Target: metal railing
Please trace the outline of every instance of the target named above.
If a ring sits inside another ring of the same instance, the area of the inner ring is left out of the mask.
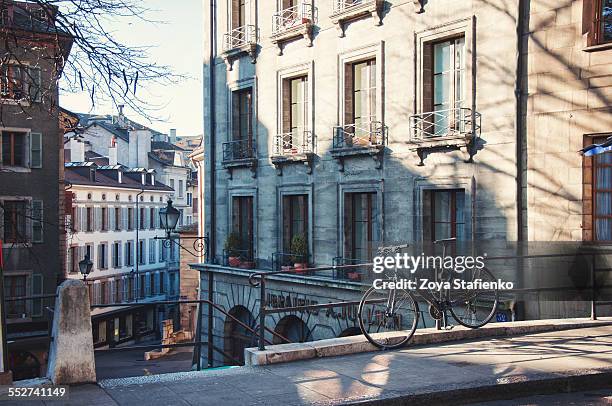
[[[254,144],[252,139],[240,139],[242,140],[229,141],[223,143],[223,161],[232,161],[245,159],[254,158],[256,153],[256,148]]]
[[[472,136],[476,137],[480,134],[481,128],[481,114],[477,112],[473,112],[471,108],[465,108],[458,108],[428,112],[412,115],[409,119],[411,132],[410,135],[410,140],[423,140],[441,137]]]
[[[354,7],[371,3],[375,3],[375,0],[335,0],[333,4],[333,13],[340,13],[348,10]]]
[[[287,271],[291,270],[297,273],[302,273],[300,269],[293,268],[296,263],[301,263],[308,264],[308,255],[298,255],[290,253],[278,252],[273,252],[272,255],[272,269],[275,271]]]
[[[286,156],[295,155],[313,152],[313,141],[312,132],[307,130],[296,130],[288,133],[277,134],[275,138],[274,153],[275,156]]]
[[[334,133],[333,138],[333,148],[346,148],[366,146],[379,146],[384,145],[386,129],[381,121],[371,121],[370,122],[349,124],[341,126],[337,126],[333,128]]]
[[[367,262],[365,262],[361,259],[350,258],[340,257],[335,257],[332,259],[332,263],[336,268],[333,274],[334,279],[347,280],[357,281],[361,280],[361,275],[367,272]],[[364,265],[363,268],[352,268],[347,271],[340,267],[345,266],[346,265]]]
[[[253,44],[257,43],[257,28],[253,25],[245,25],[234,29],[224,34],[223,41],[223,51],[226,52],[246,45]]]
[[[312,5],[308,3],[300,3],[302,4],[287,8],[276,13],[272,16],[272,34],[275,35],[299,26],[309,23],[314,22],[314,14]]]

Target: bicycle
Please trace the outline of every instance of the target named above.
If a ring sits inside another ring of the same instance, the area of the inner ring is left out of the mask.
[[[415,332],[418,324],[420,312],[418,302],[412,289],[376,289],[373,285],[364,294],[360,302],[358,309],[359,324],[362,332],[369,342],[379,348],[386,349],[398,348],[404,345],[411,339]],[[498,289],[469,289],[465,291],[457,291],[447,288],[435,290],[429,289],[415,289],[419,297],[429,304],[429,314],[435,320],[437,325],[441,322],[445,329],[449,329],[447,311],[457,323],[469,328],[478,328],[484,326],[494,317],[498,302]],[[461,275],[473,281],[477,280],[493,282],[495,279],[489,270],[483,267],[464,271]],[[443,268],[439,270],[436,266],[434,270],[434,282],[448,281],[452,283],[452,272]],[[400,245],[379,248],[377,255],[382,256],[398,253],[409,245]],[[442,258],[446,257],[447,243],[456,242],[455,238],[435,240],[433,245],[442,244]],[[386,335],[380,333],[401,331],[407,334],[390,338]],[[397,271],[389,281],[398,284]]]

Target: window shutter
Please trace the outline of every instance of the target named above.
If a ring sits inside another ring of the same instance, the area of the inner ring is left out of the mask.
[[[345,193],[344,222],[344,247],[345,245],[344,254],[344,258],[350,258],[352,254],[352,241],[353,231],[352,227],[353,223],[353,194]]]
[[[129,297],[128,291],[128,287],[129,285],[128,281],[124,276],[122,279],[122,301],[127,301]]]
[[[160,276],[159,272],[156,272],[154,278],[154,288],[156,293],[160,293]]]
[[[117,262],[120,268],[122,265],[122,247],[120,242],[117,246]]]
[[[113,207],[109,207],[107,208],[108,222],[108,227],[109,231],[114,231],[115,229],[115,222],[114,209]]]
[[[42,168],[42,161],[43,157],[42,152],[42,133],[30,133],[30,168]]]
[[[285,79],[282,83],[282,133],[286,133],[290,132],[291,128],[291,83],[292,85],[291,79]],[[282,150],[278,152],[282,152]],[[283,147],[283,145],[280,146]]]
[[[80,214],[79,223],[79,231],[83,232],[86,231],[86,224],[87,220],[86,218],[87,214],[86,209],[85,207],[81,207],[79,210]]]
[[[41,79],[41,69],[34,67],[29,67],[27,70],[27,75],[26,79],[27,87],[27,92],[31,101],[34,102],[41,102],[42,98]]]
[[[151,293],[150,279],[150,275],[148,272],[145,277],[145,294],[146,296],[150,296],[152,292]]]
[[[32,242],[37,243],[43,243],[43,201],[39,200],[32,200]]]
[[[354,123],[353,104],[353,64],[345,64],[344,89],[344,108],[345,112],[344,117],[344,124],[346,125]]]
[[[125,230],[129,229],[128,228],[128,209],[124,207],[121,211],[122,213],[122,221],[123,225],[122,229]]]
[[[39,295],[43,294],[43,274],[32,274],[32,296]],[[42,317],[43,305],[42,299],[35,299],[32,303],[32,317]]]

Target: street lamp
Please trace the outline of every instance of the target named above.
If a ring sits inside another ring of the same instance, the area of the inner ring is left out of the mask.
[[[180,211],[173,207],[171,198],[169,199],[166,207],[161,209],[159,214],[161,227],[165,230],[168,236],[174,231],[176,227],[180,217]]]
[[[197,257],[203,254],[205,258],[208,258],[208,237],[182,237],[182,239],[193,240],[193,251],[180,244],[179,239],[181,238],[171,235],[175,230],[181,215],[181,212],[173,206],[171,198],[169,199],[166,207],[160,209],[159,215],[161,228],[165,230],[166,234],[166,237],[154,237],[154,239],[163,240],[164,247],[169,247],[173,244],[175,244],[189,253]]]
[[[84,282],[91,271],[93,267],[93,263],[90,258],[89,255],[90,254],[86,254],[83,260],[79,261],[79,270],[83,277]]]

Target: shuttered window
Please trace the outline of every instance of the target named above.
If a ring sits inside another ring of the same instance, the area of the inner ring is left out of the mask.
[[[7,166],[26,167],[27,165],[26,159],[28,152],[27,133],[3,131],[1,134],[1,150],[2,152],[1,157],[2,161],[1,162],[3,166]]]
[[[42,168],[43,157],[42,150],[42,133],[30,133],[30,168]]]
[[[32,242],[37,243],[43,243],[43,201],[39,200],[32,200],[32,211],[31,215],[32,227]]]

